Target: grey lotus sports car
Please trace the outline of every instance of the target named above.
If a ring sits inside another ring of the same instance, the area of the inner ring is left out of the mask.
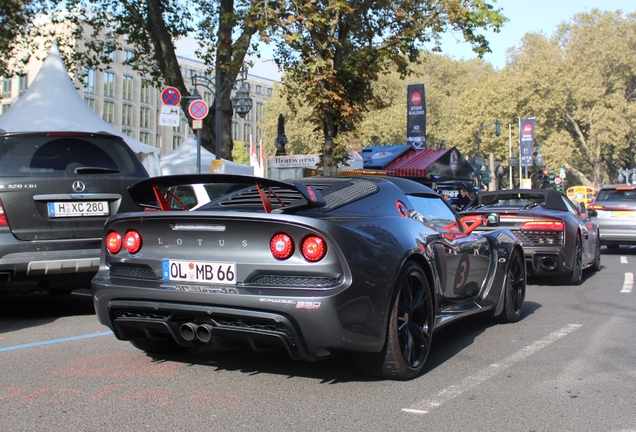
[[[476,231],[498,230],[502,228],[510,229],[522,242],[526,256],[528,270],[530,274],[553,277],[558,284],[580,285],[582,281],[583,269],[588,268],[598,271],[601,267],[601,256],[598,225],[583,212],[563,194],[557,190],[535,189],[522,189],[520,190],[503,190],[480,193],[462,214],[468,224],[470,218],[485,219],[485,223],[478,227]]]
[[[116,215],[106,222],[100,268],[92,284],[97,317],[119,337],[148,352],[165,353],[183,351],[197,344],[211,344],[220,350],[246,345],[256,349],[282,345],[293,359],[313,360],[349,351],[366,373],[389,379],[410,379],[422,372],[435,329],[466,316],[484,311],[506,323],[520,320],[526,289],[525,257],[520,241],[506,229],[477,234],[468,229],[457,213],[432,189],[410,180],[386,177],[310,178],[282,181],[247,176],[206,174],[155,177],[137,183],[128,189],[134,201],[152,211]],[[211,201],[195,211],[174,210],[173,187],[180,184],[214,185]]]

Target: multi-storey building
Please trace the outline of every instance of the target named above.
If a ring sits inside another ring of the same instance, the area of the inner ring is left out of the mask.
[[[179,127],[161,126],[159,120],[162,104],[160,95],[162,89],[153,87],[149,79],[142,76],[123,62],[133,56],[133,50],[126,49],[110,52],[112,62],[108,70],[85,69],[84,84],[78,79],[74,80],[76,88],[90,108],[114,127],[144,143],[160,148],[161,155],[178,147],[188,136],[193,134],[183,112]],[[253,101],[252,109],[243,119],[236,114],[233,119],[233,137],[236,146],[249,142],[250,136],[257,142],[262,134],[258,124],[263,115],[264,103],[273,95],[275,80],[259,75],[259,65],[266,66],[258,59],[251,59],[256,66],[248,71],[246,83]],[[37,74],[42,64],[42,61],[32,61],[20,76],[9,78],[2,78],[2,92],[0,100],[0,114],[5,113],[26,90]],[[192,90],[192,76],[196,75],[209,77],[206,65],[199,60],[178,56],[179,61],[186,86]],[[197,86],[202,97],[209,105],[213,104],[214,96],[210,89],[201,86]],[[208,117],[207,121],[215,121]]]

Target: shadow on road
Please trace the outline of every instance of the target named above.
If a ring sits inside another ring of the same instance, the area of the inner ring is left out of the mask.
[[[220,352],[208,346],[196,346],[185,353],[177,355],[149,355],[154,361],[173,361],[196,365],[210,366],[216,370],[237,371],[250,375],[269,374],[316,379],[325,384],[331,384],[347,382],[366,382],[379,380],[364,374],[359,370],[351,355],[347,354],[313,362],[298,361],[291,359],[284,349],[274,349],[270,351],[255,352],[248,348],[230,351]],[[424,375],[452,358],[473,343],[476,337],[497,323],[494,319],[484,314],[466,318],[434,333],[433,342],[424,371]],[[531,302],[525,302],[522,320],[527,316],[532,314],[542,306]]]
[[[46,324],[52,322],[61,317],[91,315],[95,314],[92,298],[88,290],[80,290],[69,295],[56,296],[41,292],[29,294],[4,295],[0,297],[0,334],[3,333]]]

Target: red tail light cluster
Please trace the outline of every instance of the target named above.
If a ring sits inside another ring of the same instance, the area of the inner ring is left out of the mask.
[[[563,231],[565,227],[564,222],[560,221],[552,221],[546,220],[544,221],[531,221],[523,223],[520,228],[522,230],[550,231]]]
[[[129,253],[134,254],[140,250],[142,246],[142,239],[139,233],[134,230],[128,230],[123,238],[122,238],[120,234],[114,231],[109,232],[105,240],[107,250],[113,254],[119,253],[122,247],[123,246]]]
[[[304,259],[311,262],[316,262],[324,258],[327,252],[327,246],[325,240],[318,236],[314,235],[311,235],[304,238],[301,243],[300,251]],[[293,254],[295,250],[294,240],[288,235],[284,233],[278,233],[274,235],[270,241],[270,250],[273,256],[280,260],[284,260],[290,258]]]
[[[0,226],[8,226],[8,221],[7,221],[3,206],[1,199],[0,202]]]
[[[278,259],[283,260],[289,258],[293,254],[294,250],[294,245],[293,241],[289,235],[283,233],[279,233],[274,235],[270,241],[270,249],[273,256]]]
[[[303,240],[301,250],[302,254],[305,259],[309,261],[314,262],[321,260],[325,255],[327,251],[326,242],[321,238],[317,236],[309,236]]]

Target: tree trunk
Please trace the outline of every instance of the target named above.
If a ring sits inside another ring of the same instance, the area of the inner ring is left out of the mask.
[[[324,128],[325,144],[323,150],[323,176],[328,177],[333,177],[337,176],[337,163],[334,157],[334,148],[335,128],[334,115],[329,106],[323,108],[325,111],[325,121]]]

